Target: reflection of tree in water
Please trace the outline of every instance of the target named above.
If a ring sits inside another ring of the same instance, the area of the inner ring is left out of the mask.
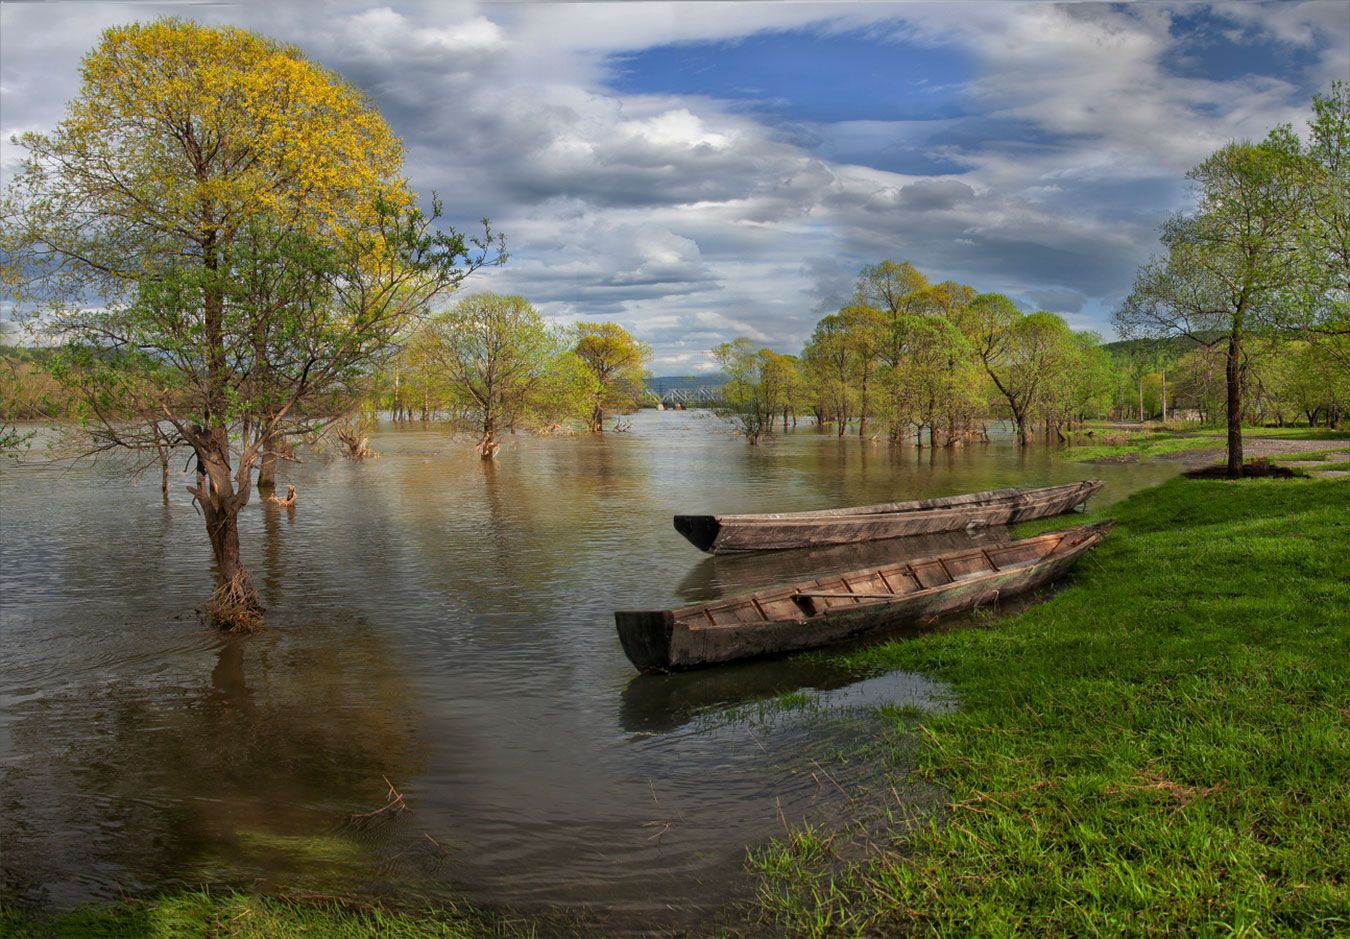
[[[221,646],[207,685],[168,687],[151,677],[91,684],[9,709],[12,759],[0,770],[3,895],[22,901],[63,905],[113,893],[115,885],[135,892],[178,883],[303,883],[318,875],[360,880],[374,856],[387,856],[394,840],[422,835],[393,825],[342,829],[353,813],[378,808],[386,791],[382,776],[406,782],[420,769],[420,743],[404,677],[379,639],[363,625],[308,626],[293,640],[278,633],[247,640],[229,639]]]
[[[280,518],[282,511],[286,511],[294,525],[295,505],[282,508],[273,503],[264,502],[261,507],[263,514],[263,577],[262,590],[264,602],[271,605],[280,603],[284,584],[285,569]]]

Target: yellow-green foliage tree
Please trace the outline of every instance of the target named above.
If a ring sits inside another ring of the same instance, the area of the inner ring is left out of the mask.
[[[561,333],[551,329],[535,308],[523,297],[481,293],[468,296],[432,320],[426,354],[441,374],[466,421],[472,424],[479,436],[475,448],[483,460],[495,459],[504,432],[532,428],[549,429],[562,421],[588,413],[593,396],[594,380]]]
[[[757,445],[765,434],[771,433],[774,418],[789,405],[799,377],[795,359],[766,349],[756,350],[750,339],[738,338],[733,341],[720,344],[711,351],[715,361],[729,379],[721,391],[724,403],[717,410],[724,416],[734,418],[750,445]]]
[[[643,390],[652,353],[651,346],[637,340],[620,325],[612,322],[598,323],[582,322],[575,325],[576,340],[574,351],[594,380],[589,427],[592,432],[603,432],[606,412],[630,412],[636,409]]]
[[[156,389],[130,426],[163,420],[195,454],[196,484],[189,489],[202,511],[219,579],[212,603],[213,619],[230,629],[261,624],[262,603],[240,558],[238,515],[249,499],[252,468],[282,426],[337,401],[381,357],[432,297],[452,286],[501,246],[437,230],[419,210],[402,174],[402,144],[361,93],[290,46],[248,32],[169,19],[109,29],[83,62],[81,89],[52,133],[28,133],[18,140],[27,153],[6,197],[3,243],[8,287],[66,346],[81,393],[95,400],[133,373],[135,386]],[[124,425],[110,418],[103,430],[114,439]]]

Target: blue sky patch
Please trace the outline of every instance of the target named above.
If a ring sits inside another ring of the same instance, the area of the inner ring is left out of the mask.
[[[1198,6],[1173,15],[1169,30],[1173,44],[1162,53],[1161,63],[1166,70],[1178,76],[1221,82],[1231,81],[1255,75],[1280,76],[1301,85],[1298,76],[1312,68],[1320,58],[1320,50],[1312,47],[1291,45],[1246,29],[1207,6]]]
[[[807,30],[761,32],[735,42],[694,42],[657,46],[617,58],[611,85],[618,93],[699,95],[743,103],[745,107],[789,120],[824,123],[854,120],[895,121],[930,120],[963,116],[960,85],[972,77],[974,66],[968,54],[954,47],[929,47],[857,33],[825,34]]]

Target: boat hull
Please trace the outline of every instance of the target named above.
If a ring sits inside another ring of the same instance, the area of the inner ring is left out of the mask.
[[[643,673],[661,673],[814,648],[839,642],[879,629],[921,621],[999,601],[1042,586],[1064,575],[1084,553],[1102,541],[1111,525],[1099,524],[1025,539],[997,549],[1015,560],[1001,569],[991,561],[989,550],[951,552],[889,568],[867,569],[698,607],[664,611],[616,612],[616,623],[623,648],[634,665]],[[801,609],[798,616],[778,618],[765,614],[759,622],[717,621],[785,607],[784,598],[789,598]],[[840,592],[868,584],[887,583],[909,584],[911,591],[892,595]],[[1038,551],[1046,539],[1059,536],[1060,541],[1046,556],[1018,562],[1018,546],[1027,546],[1022,553]],[[951,576],[950,582],[928,585],[930,579]],[[979,570],[979,557],[991,562],[988,570]]]
[[[1076,508],[1101,489],[1102,481],[1091,480],[1080,483],[1030,490],[1004,489],[953,497],[829,511],[756,515],[679,515],[674,518],[675,529],[697,547],[711,554],[786,549],[882,540],[988,526],[1006,525],[1062,514]]]

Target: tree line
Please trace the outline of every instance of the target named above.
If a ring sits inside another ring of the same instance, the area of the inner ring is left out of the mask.
[[[910,263],[887,260],[863,268],[849,303],[820,320],[799,356],[782,355],[741,339],[717,346],[712,355],[731,378],[724,390],[728,413],[734,415],[752,444],[771,431],[776,421],[789,422],[800,414],[845,433],[924,446],[958,446],[972,439],[987,439],[987,420],[1008,418],[1020,442],[1030,442],[1038,429],[1062,438],[1071,425],[1109,412],[1115,379],[1113,360],[1095,333],[1073,331],[1061,316],[1045,311],[1023,313],[1011,298],[950,281],[933,283]]]
[[[1042,427],[1047,437],[1065,438],[1068,426],[1091,417],[1166,417],[1178,409],[1228,426],[1228,475],[1242,475],[1242,422],[1300,419],[1337,427],[1350,402],[1350,85],[1337,81],[1328,94],[1316,95],[1306,143],[1287,126],[1275,128],[1263,142],[1231,142],[1190,172],[1195,208],[1172,216],[1161,229],[1164,252],[1141,267],[1129,297],[1112,318],[1123,336],[1185,339],[1191,351],[1169,358],[1112,350],[1094,333],[1073,331],[1059,315],[1045,311],[1023,313],[1009,297],[949,281],[934,284],[910,263],[886,260],[863,268],[848,304],[821,319],[800,355],[784,355],[740,338],[711,350],[728,377],[724,412],[735,417],[750,444],[803,413],[845,432],[924,445],[952,447],[985,434],[986,418],[1006,418],[1024,444]]]
[[[591,433],[603,433],[607,416],[635,411],[643,393],[653,350],[615,322],[580,322],[565,327],[551,326],[525,297],[480,293],[465,297],[448,310],[430,317],[411,332],[396,354],[371,379],[365,401],[367,409],[390,413],[395,420],[443,421],[476,434],[475,450],[485,459],[492,459],[500,447],[502,434],[520,431],[553,432],[574,421],[582,423]]]

